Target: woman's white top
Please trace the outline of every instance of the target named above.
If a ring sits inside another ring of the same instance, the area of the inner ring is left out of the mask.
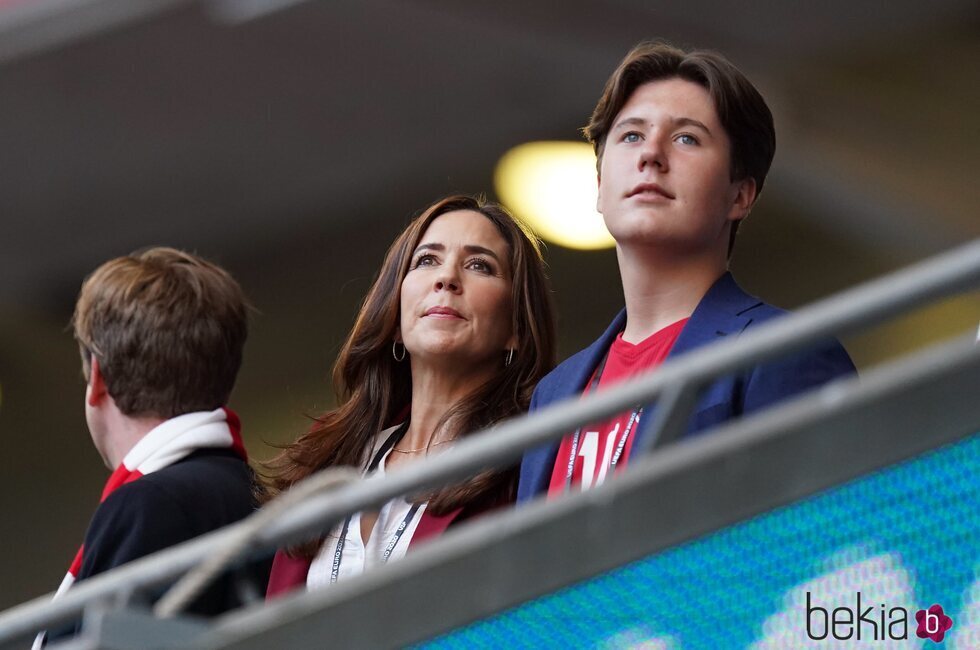
[[[399,527],[408,515],[413,504],[400,497],[384,504],[366,544],[361,535],[361,514],[357,513],[352,516],[348,527],[337,577],[338,581],[357,575],[370,568],[384,564],[383,557],[386,549],[396,535]],[[343,526],[342,521],[328,535],[311,565],[307,577],[307,589],[321,588],[330,584],[335,555]],[[389,561],[403,557],[406,553],[425,508],[424,502],[417,510],[390,554]],[[365,462],[374,458],[381,446],[400,424],[380,432]],[[381,459],[374,474],[384,475],[387,458],[391,453],[390,448]]]

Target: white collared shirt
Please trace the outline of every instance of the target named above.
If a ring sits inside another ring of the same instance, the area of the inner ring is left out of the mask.
[[[361,536],[361,513],[356,513],[351,517],[343,547],[343,552],[337,575],[338,581],[357,575],[371,568],[384,564],[383,557],[386,549],[397,533],[399,527],[409,514],[413,504],[400,497],[386,503],[382,508],[366,544]],[[343,526],[342,521],[328,535],[311,565],[307,577],[307,589],[321,588],[330,584],[335,555]],[[403,558],[426,507],[423,502],[408,523],[402,535],[390,554],[389,560]],[[380,433],[369,457],[373,457],[398,426],[384,430]],[[385,475],[385,465],[391,449],[381,459],[377,469],[372,474]]]

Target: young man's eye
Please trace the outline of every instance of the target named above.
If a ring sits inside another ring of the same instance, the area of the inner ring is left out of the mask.
[[[622,141],[626,143],[632,143],[639,142],[641,138],[640,134],[636,132],[628,132],[622,136]]]
[[[681,134],[676,137],[676,141],[682,144],[687,145],[696,145],[700,143],[697,138],[692,135],[688,134]]]

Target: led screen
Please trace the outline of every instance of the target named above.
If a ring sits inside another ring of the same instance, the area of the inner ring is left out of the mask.
[[[798,648],[923,648],[980,649],[980,433],[966,439],[647,558],[525,604],[432,641],[423,647],[438,648],[626,648],[655,650],[744,648],[754,650]]]

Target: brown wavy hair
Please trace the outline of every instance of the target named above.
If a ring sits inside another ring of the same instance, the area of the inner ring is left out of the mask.
[[[352,329],[336,361],[332,376],[339,406],[317,417],[314,426],[265,465],[270,474],[272,493],[279,492],[320,469],[336,466],[364,467],[366,450],[372,446],[379,432],[403,418],[411,405],[411,365],[394,361],[392,347],[400,316],[400,290],[414,251],[429,225],[442,214],[460,210],[477,212],[492,222],[508,244],[512,276],[513,329],[519,341],[511,364],[505,365],[501,349],[499,372],[443,416],[439,426],[451,426],[456,437],[462,437],[526,411],[535,385],[555,364],[555,328],[552,298],[537,237],[501,206],[477,197],[457,195],[438,200],[417,216],[399,236],[388,251],[378,276],[365,298]],[[518,467],[487,471],[461,484],[453,485],[425,496],[429,511],[439,516],[465,506],[476,509],[514,500]]]
[[[93,355],[97,360],[110,395],[124,415],[170,418],[189,412],[215,409],[227,403],[240,367],[247,334],[248,302],[239,284],[225,270],[195,255],[167,247],[156,247],[105,262],[85,279],[70,323],[81,352],[84,376],[88,379]]]

